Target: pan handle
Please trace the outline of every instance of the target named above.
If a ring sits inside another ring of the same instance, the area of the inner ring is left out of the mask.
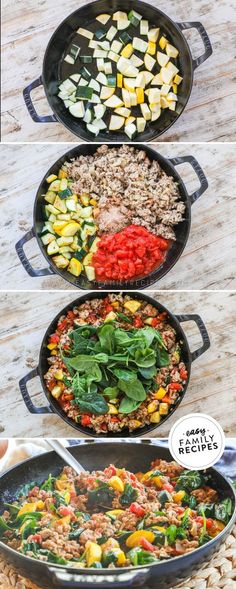
[[[39,408],[35,407],[35,406],[30,398],[27,387],[27,382],[32,379],[39,375],[38,367],[29,372],[28,374],[19,381],[19,385],[22,396],[26,406],[30,413],[38,414],[49,413],[53,413],[53,412],[50,406],[40,407]]]
[[[183,322],[190,321],[194,321],[197,325],[199,329],[202,339],[203,343],[201,347],[200,347],[195,351],[190,353],[191,355],[191,361],[193,361],[199,357],[210,348],[210,339],[205,325],[203,321],[199,315],[195,314],[185,314],[183,315],[176,315],[176,317],[180,323]]]
[[[115,573],[111,575],[97,574],[89,571],[86,574],[77,572],[73,573],[61,568],[61,569],[50,567],[48,569],[53,581],[53,585],[59,589],[60,587],[64,588],[67,587],[70,589],[94,589],[95,586],[100,587],[103,589],[109,589],[113,588],[118,589],[132,587],[133,585],[141,587],[145,584],[150,574],[149,569],[144,569],[133,572],[123,573]]]
[[[54,114],[53,115],[41,116],[37,114],[30,95],[32,90],[38,87],[43,84],[41,75],[40,77],[35,80],[28,85],[23,91],[23,97],[28,111],[30,115],[34,122],[40,123],[44,123],[57,122],[57,120]]]
[[[212,45],[209,37],[202,23],[198,22],[179,22],[181,23],[176,23],[178,27],[182,30],[185,30],[193,28],[197,29],[197,30],[200,35],[204,45],[205,50],[203,54],[197,58],[193,60],[193,66],[194,70],[198,67],[204,62],[212,55],[213,51]]]
[[[208,182],[203,170],[198,162],[195,157],[190,155],[191,156],[182,156],[174,158],[169,158],[169,161],[175,166],[185,163],[189,163],[191,165],[195,172],[200,182],[200,186],[198,190],[196,190],[193,194],[189,195],[190,200],[192,205],[207,189],[208,187]]]
[[[15,246],[16,251],[23,266],[27,272],[30,276],[35,277],[50,275],[55,274],[54,271],[50,267],[48,268],[37,270],[33,269],[24,251],[24,244],[33,238],[36,237],[35,233],[34,228],[31,228],[17,243]]]

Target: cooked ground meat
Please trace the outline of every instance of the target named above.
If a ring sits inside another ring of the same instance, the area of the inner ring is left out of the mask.
[[[208,510],[210,501],[220,501],[214,488],[210,486],[207,472],[196,479],[203,485],[193,491],[192,497],[201,498],[201,506],[187,507],[185,491],[177,492],[182,480],[181,476],[183,468],[175,463],[159,460],[154,460],[148,472],[135,474],[123,468],[111,464],[102,471],[84,472],[77,476],[70,467],[66,467],[58,476],[48,478],[44,483],[36,486],[12,504],[10,511],[4,511],[1,520],[1,540],[14,549],[33,558],[66,566],[114,568],[150,563],[188,553],[217,535],[229,520],[232,507],[229,499],[222,499],[220,504],[213,503],[215,518],[203,517],[205,503]],[[193,484],[192,471],[184,470],[185,485],[189,488]],[[227,515],[224,511],[224,501],[227,501]],[[222,518],[217,520],[216,514]],[[83,508],[78,509],[79,503]],[[44,501],[41,494],[45,494]]]
[[[95,212],[99,234],[116,232],[129,224],[142,225],[151,232],[168,239],[175,240],[174,226],[184,219],[185,205],[181,200],[178,186],[172,177],[167,175],[156,160],[151,161],[144,150],[139,150],[129,145],[124,145],[118,148],[110,148],[106,145],[101,145],[93,155],[80,156],[66,165],[70,177],[73,181],[73,189],[77,194],[86,193],[95,198],[99,206]]]

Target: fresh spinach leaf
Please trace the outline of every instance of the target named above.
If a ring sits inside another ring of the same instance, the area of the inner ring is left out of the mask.
[[[119,413],[128,414],[134,411],[141,405],[142,401],[138,401],[125,396],[122,400],[119,406]]]
[[[118,382],[118,388],[123,392],[129,397],[134,400],[138,401],[142,401],[147,398],[146,397],[146,393],[141,381],[136,378],[132,380],[128,381],[120,379]]]
[[[130,369],[123,368],[119,368],[119,367],[117,368],[113,368],[112,371],[115,376],[119,379],[122,379],[122,381],[128,381],[126,382],[133,381],[136,377],[136,372]]]
[[[121,505],[125,505],[123,506],[129,505],[137,499],[138,493],[137,489],[133,488],[131,484],[127,483],[126,482],[124,490],[121,496],[120,497],[120,501]]]
[[[111,355],[114,351],[115,338],[114,337],[115,328],[114,325],[107,323],[98,329],[98,337],[100,342],[101,350]]]
[[[105,400],[103,396],[101,394],[94,392],[88,392],[82,395],[81,395],[77,398],[77,402],[82,413],[90,413],[99,415],[106,414],[108,411],[108,405]]]
[[[106,387],[103,392],[104,396],[108,397],[110,399],[114,399],[118,396],[119,392],[119,391],[118,387],[114,386],[116,387]]]
[[[135,352],[135,356],[134,359],[137,366],[144,368],[148,368],[155,365],[156,359],[155,351],[150,348],[146,348],[145,350],[140,349]]]

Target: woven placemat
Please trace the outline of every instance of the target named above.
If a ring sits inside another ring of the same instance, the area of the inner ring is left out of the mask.
[[[194,575],[183,582],[174,586],[175,589],[236,589],[236,524],[231,533],[226,539],[224,543],[212,558],[211,560],[202,565],[200,569]],[[43,588],[18,575],[15,570],[0,559],[0,589],[43,589]]]

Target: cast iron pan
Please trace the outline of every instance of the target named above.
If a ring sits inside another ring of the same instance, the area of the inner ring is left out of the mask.
[[[20,239],[16,245],[16,251],[25,269],[30,276],[34,277],[58,274],[69,282],[75,287],[87,290],[102,290],[127,288],[136,290],[145,288],[155,283],[168,273],[176,263],[185,248],[189,235],[191,224],[191,206],[207,189],[208,183],[202,168],[193,156],[186,156],[167,159],[148,146],[140,144],[135,144],[135,149],[144,150],[150,159],[158,161],[162,169],[178,183],[181,199],[185,204],[186,207],[184,220],[175,227],[176,240],[171,247],[163,264],[147,276],[134,281],[105,283],[99,282],[90,282],[83,273],[77,278],[66,270],[60,270],[53,262],[52,257],[47,255],[46,249],[43,245],[40,236],[45,220],[43,212],[44,194],[49,189],[45,179],[52,173],[57,174],[61,166],[67,161],[80,155],[90,155],[95,153],[97,149],[96,144],[82,144],[68,151],[51,166],[45,175],[38,189],[35,200],[33,214],[33,226],[31,230],[26,233],[24,237]],[[32,267],[24,251],[24,244],[35,236],[42,253],[46,259],[49,266],[48,268],[37,270]],[[189,163],[193,168],[200,182],[200,187],[193,194],[189,195],[187,191],[184,183],[177,171],[176,166],[185,163]],[[115,146],[108,144],[109,149]],[[118,143],[117,147],[122,146]]]
[[[77,570],[36,560],[21,554],[0,541],[0,552],[6,561],[15,568],[21,575],[30,579],[44,589],[94,589],[97,585],[103,589],[108,589],[112,586],[116,589],[135,587],[166,589],[180,582],[183,578],[191,576],[202,563],[207,561],[225,539],[233,525],[236,516],[235,501],[235,492],[230,482],[219,472],[214,467],[208,470],[212,477],[212,483],[220,492],[223,497],[229,497],[233,500],[234,512],[230,521],[222,532],[214,539],[190,553],[155,564],[132,568],[108,569],[87,569]],[[145,441],[145,443],[101,443],[95,445],[91,442],[70,448],[70,452],[89,470],[103,469],[112,463],[120,467],[124,467],[134,472],[146,470],[154,459],[161,458],[167,460],[173,460],[168,449]],[[14,500],[20,487],[32,480],[42,483],[51,474],[56,477],[64,465],[62,461],[55,452],[49,452],[36,458],[32,458],[10,469],[0,477],[0,495],[3,502],[10,502]]]
[[[44,57],[42,75],[26,87],[23,93],[25,102],[29,113],[33,120],[40,123],[60,122],[75,135],[86,141],[131,141],[124,132],[113,133],[101,132],[95,137],[87,131],[85,123],[81,120],[73,117],[65,107],[63,102],[57,95],[59,82],[76,70],[70,66],[65,68],[64,57],[74,37],[76,30],[80,27],[95,30],[94,18],[102,13],[112,13],[118,10],[129,11],[134,9],[141,13],[144,18],[148,20],[153,27],[158,26],[161,30],[179,50],[178,66],[184,81],[180,85],[178,105],[175,112],[166,109],[159,119],[151,124],[147,125],[145,131],[137,136],[137,141],[152,141],[169,129],[181,114],[186,106],[192,90],[194,70],[213,54],[210,40],[203,25],[199,22],[187,22],[175,23],[165,14],[150,4],[136,0],[98,0],[80,8],[67,17],[58,27],[49,41]],[[47,116],[39,116],[34,108],[30,94],[32,90],[42,84],[49,103],[54,114]],[[192,58],[191,51],[182,31],[190,28],[196,28],[204,44],[204,53],[196,59]],[[130,25],[129,32],[133,33],[137,34],[137,29]],[[111,27],[108,22],[107,28]]]
[[[69,425],[78,431],[93,437],[99,437],[120,438],[121,432],[117,433],[97,434],[89,428],[82,426],[67,416],[55,399],[50,394],[46,387],[43,376],[48,371],[48,364],[47,359],[50,354],[47,346],[48,338],[55,330],[60,316],[66,314],[68,310],[73,309],[73,307],[95,298],[105,298],[107,293],[100,292],[98,293],[90,293],[79,297],[61,310],[49,326],[43,338],[39,355],[39,362],[37,368],[33,369],[24,377],[20,380],[19,384],[22,396],[27,408],[33,414],[56,413]],[[178,338],[181,342],[182,356],[188,371],[188,379],[180,398],[170,413],[158,424],[150,424],[131,433],[127,429],[122,430],[122,436],[129,437],[136,437],[141,435],[148,434],[160,426],[173,414],[182,400],[186,392],[189,381],[192,362],[206,351],[210,346],[210,341],[207,330],[202,320],[199,315],[184,314],[182,315],[174,315],[162,305],[154,299],[146,295],[138,293],[126,293],[139,300],[144,300],[156,307],[159,312],[167,311],[170,324],[176,331]],[[180,324],[187,321],[194,321],[198,326],[202,339],[202,345],[195,351],[191,352],[184,332]],[[33,403],[30,397],[27,387],[27,382],[37,376],[40,377],[42,387],[48,403],[46,406],[37,408]]]

